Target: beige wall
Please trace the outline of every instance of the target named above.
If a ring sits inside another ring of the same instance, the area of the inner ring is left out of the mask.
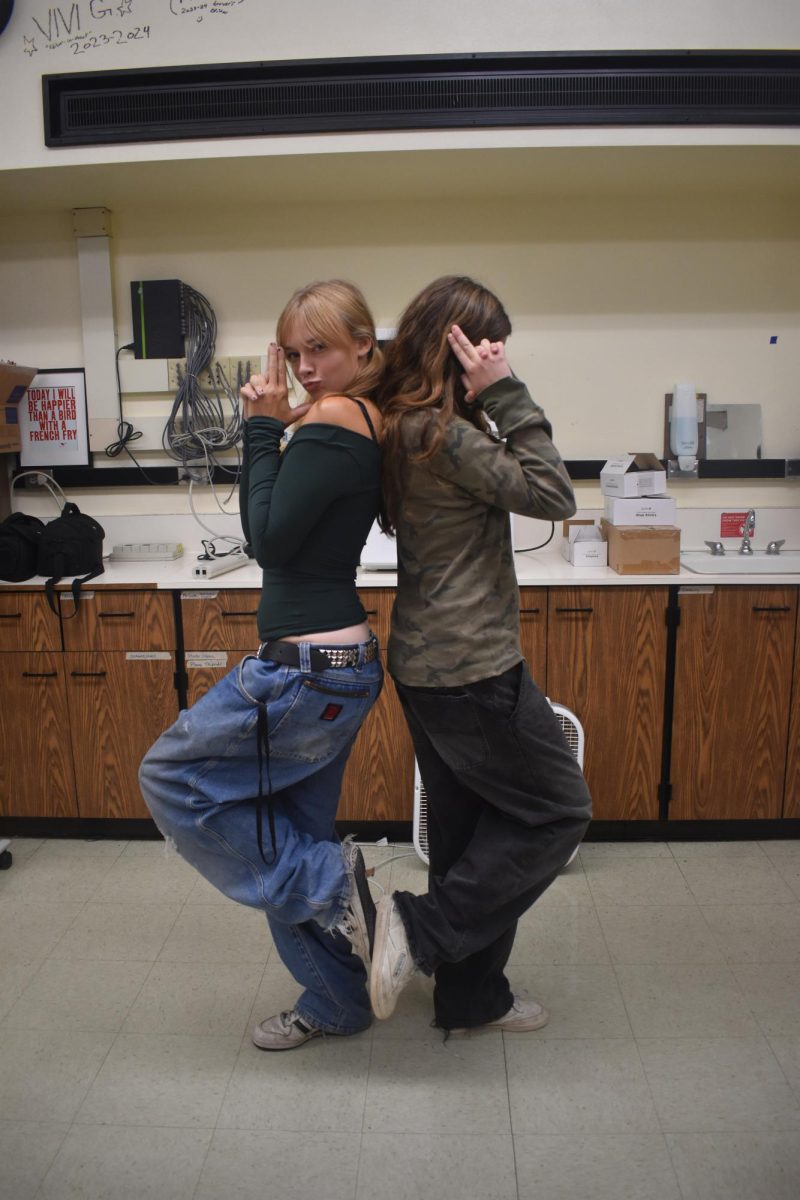
[[[243,59],[475,50],[695,47],[794,47],[800,45],[800,7],[795,1],[662,0],[506,0],[489,8],[481,0],[384,6],[369,0],[278,5],[272,0],[240,0],[223,14],[178,1],[134,0],[130,21],[151,25],[148,37],[75,55],[70,36],[47,40],[37,29],[56,9],[20,1],[0,44],[0,356],[44,366],[82,365],[77,263],[69,210],[102,205],[113,211],[113,262],[119,344],[131,340],[129,281],[140,278],[181,278],[210,297],[219,320],[218,352],[250,355],[262,349],[286,294],[308,279],[343,274],[363,285],[381,325],[391,325],[410,294],[440,272],[471,272],[499,291],[513,319],[512,362],[553,419],[559,447],[568,458],[599,458],[628,449],[662,449],[663,394],[679,379],[694,379],[712,402],[761,402],[766,456],[800,456],[800,331],[800,148],[796,130],[521,130],[264,139],[50,151],[42,145],[40,83],[42,72]],[[754,502],[797,505],[797,484],[748,485],[681,485],[682,504]],[[119,24],[109,3],[81,1],[60,11],[79,12],[84,33]],[[158,505],[158,493],[92,494],[94,509]],[[126,399],[127,415],[162,414],[168,405],[164,395]],[[585,486],[584,502],[591,505],[597,489]]]

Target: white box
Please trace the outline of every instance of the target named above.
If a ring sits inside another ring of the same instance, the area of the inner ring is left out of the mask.
[[[561,546],[562,555],[574,566],[607,566],[608,543],[602,538],[601,529],[592,520],[568,520],[563,522],[563,538]]]
[[[606,495],[604,507],[604,517],[612,524],[629,526],[640,525],[676,525],[676,500],[670,496],[626,498]]]
[[[600,474],[601,491],[606,495],[626,497],[659,496],[666,491],[666,472],[656,455],[649,453],[631,453],[607,460]]]

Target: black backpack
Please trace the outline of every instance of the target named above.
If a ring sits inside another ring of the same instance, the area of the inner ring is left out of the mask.
[[[38,551],[37,574],[49,576],[45,584],[45,590],[50,607],[55,613],[59,612],[55,598],[55,586],[64,576],[81,576],[73,579],[71,588],[74,601],[73,618],[78,612],[81,586],[104,571],[102,548],[105,531],[99,523],[89,516],[82,513],[75,503],[66,502],[60,516],[47,523],[41,535]]]
[[[19,582],[29,579],[37,574],[39,544],[46,525],[38,518],[16,511],[0,522],[0,579],[10,582]]]

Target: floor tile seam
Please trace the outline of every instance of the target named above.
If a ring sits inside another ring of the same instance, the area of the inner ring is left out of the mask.
[[[791,1082],[783,1069],[768,1038],[762,1031],[757,1035],[721,1036],[702,1036],[692,1035],[692,1040],[699,1040],[704,1042],[727,1043],[751,1043],[758,1042],[764,1044],[774,1060],[782,1078],[786,1082],[789,1092],[795,1100],[795,1109],[800,1112],[800,1097],[792,1086]],[[654,1042],[671,1042],[679,1044],[689,1039],[678,1036],[668,1035],[669,1036],[647,1037],[636,1038],[640,1059],[642,1055],[642,1047],[639,1043]],[[663,1134],[735,1132],[735,1130],[722,1129],[718,1127],[709,1129],[695,1128],[688,1130],[662,1129]],[[642,1059],[643,1068],[649,1079],[646,1065]],[[785,1131],[790,1132],[800,1131],[796,1128]],[[769,1128],[776,1128],[773,1124]]]
[[[686,1191],[682,1185],[680,1173],[673,1152],[673,1148],[670,1143],[671,1139],[679,1135],[669,1134],[662,1130],[661,1135],[663,1139],[667,1152],[680,1197],[684,1200],[697,1200],[697,1190],[690,1186],[690,1190]]]
[[[790,1091],[794,1098],[799,1109],[800,1107],[800,1078],[797,1084],[794,1084],[781,1063],[772,1043],[773,1037],[768,1035],[764,1035],[771,1053],[775,1059],[786,1081]]]
[[[503,1050],[504,1069],[506,1082],[506,1092],[508,1109],[509,1135],[511,1142],[512,1157],[514,1169],[514,1181],[517,1200],[520,1200],[520,1184],[512,1105],[511,1102],[506,1035],[501,1031]]]
[[[43,1174],[39,1185],[36,1191],[33,1195],[33,1200],[37,1200],[45,1195],[43,1189],[46,1181],[72,1129],[72,1122],[63,1122],[66,1126],[63,1131],[58,1143],[53,1152],[52,1156],[49,1160]],[[62,1122],[47,1122],[52,1127]],[[35,1122],[37,1125],[41,1122]]]
[[[209,1134],[208,1141],[202,1162],[198,1171],[194,1187],[191,1194],[191,1200],[194,1200],[199,1191],[205,1168],[208,1161],[217,1131],[216,1125],[213,1127],[206,1127]]]

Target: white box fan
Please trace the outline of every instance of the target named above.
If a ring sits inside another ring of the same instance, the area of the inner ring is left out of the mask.
[[[414,775],[413,842],[416,853],[425,864],[429,864],[428,822],[427,795],[420,774],[418,765],[415,758]],[[547,700],[558,719],[570,749],[582,770],[584,758],[584,744],[585,740],[583,726],[575,714],[565,707]],[[572,862],[578,851],[577,847],[568,861]]]

